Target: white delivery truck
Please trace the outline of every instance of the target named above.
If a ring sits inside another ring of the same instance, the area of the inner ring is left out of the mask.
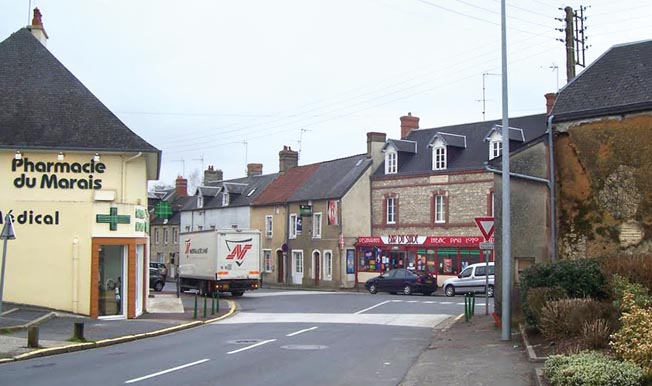
[[[226,230],[215,230],[180,233],[179,270],[180,284],[181,290],[196,289],[202,294],[212,295],[215,290],[222,292],[229,292],[234,296],[242,296],[245,291],[258,289],[260,285],[260,270],[262,258],[261,239],[261,234],[259,230],[230,229]]]

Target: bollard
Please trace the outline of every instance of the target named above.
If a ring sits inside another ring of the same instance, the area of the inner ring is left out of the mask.
[[[212,308],[211,315],[215,315],[216,311],[215,300],[216,295],[214,294],[218,291],[214,290],[212,294]]]
[[[219,294],[219,290],[216,290],[216,313],[219,313],[219,298],[220,300]]]
[[[207,297],[205,292],[204,297],[204,302],[203,313],[203,317],[206,318],[207,316]]]
[[[27,341],[29,349],[30,348],[38,348],[39,346],[39,327],[37,326],[30,326],[28,329],[28,337]]]
[[[470,312],[471,316],[474,316],[475,310],[475,293],[474,291],[471,295],[472,304]]]
[[[194,303],[194,308],[193,319],[197,319],[198,315],[198,301],[197,296],[198,296],[197,292],[195,292]]]
[[[80,322],[75,322],[74,324],[73,335],[71,339],[71,340],[76,341],[85,341],[84,332],[84,323]]]
[[[469,313],[469,299],[468,294],[465,294],[464,297],[464,309],[465,321],[468,322],[470,318]]]

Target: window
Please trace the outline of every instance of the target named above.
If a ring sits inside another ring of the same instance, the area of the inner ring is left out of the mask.
[[[223,193],[222,200],[222,206],[227,206],[229,205],[230,197],[228,193]]]
[[[163,253],[161,252],[157,252],[157,256],[156,260],[157,262],[161,262],[165,261],[163,259]]]
[[[333,263],[332,252],[330,251],[324,251],[324,256],[323,254],[324,261],[323,265],[324,273],[323,271],[324,277],[324,279],[329,280],[333,279],[332,278],[332,268]]]
[[[297,235],[297,215],[295,214],[290,214],[289,227],[289,238],[292,239],[296,239]]]
[[[490,150],[489,159],[492,159],[500,156],[502,152],[502,139],[492,139],[490,142]]]
[[[177,245],[179,240],[179,232],[177,227],[173,228],[173,244]]]
[[[395,205],[396,201],[394,197],[390,197],[386,199],[386,223],[389,224],[395,224],[396,222],[396,209]]]
[[[446,223],[446,198],[443,194],[439,194],[434,196],[434,200],[435,212],[434,219],[435,223]]]
[[[158,227],[155,231],[155,244],[159,244],[159,230]]]
[[[163,228],[163,238],[164,244],[166,244],[167,246],[169,239],[169,231],[166,227],[164,230]]]
[[[433,170],[445,170],[447,167],[446,146],[434,146],[433,149]]]
[[[314,213],[313,216],[313,238],[317,239],[321,238],[322,228],[322,213]]]
[[[386,152],[385,159],[385,174],[396,174],[397,172],[397,152],[394,150],[389,150]]]
[[[199,195],[198,197],[197,195],[197,208],[203,208],[203,202],[204,204],[203,196]]]
[[[267,238],[272,238],[273,234],[273,217],[272,215],[269,215],[265,216],[265,234]]]
[[[303,271],[303,252],[301,251],[293,251],[294,268],[296,273],[302,273]]]
[[[271,254],[272,254],[271,250],[263,250],[264,264],[264,271],[267,272],[272,272],[272,259]]]

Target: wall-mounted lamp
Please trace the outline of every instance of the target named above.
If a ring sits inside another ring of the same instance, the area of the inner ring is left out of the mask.
[[[93,159],[95,162],[99,162],[100,161],[100,157],[99,153],[95,153],[95,154],[93,158]]]
[[[64,154],[61,152],[59,152],[57,156],[57,160],[59,161],[63,161],[65,158]]]
[[[14,154],[14,159],[17,160],[21,160],[22,158],[22,153],[20,151],[16,151],[15,156]]]

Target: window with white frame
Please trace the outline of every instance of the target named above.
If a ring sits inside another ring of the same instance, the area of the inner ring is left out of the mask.
[[[177,245],[179,241],[179,232],[178,228],[174,227],[173,230],[173,244]]]
[[[272,215],[269,215],[265,216],[265,234],[267,238],[272,238],[273,236],[273,217]]]
[[[267,272],[272,272],[272,251],[267,249],[265,249],[264,251],[263,249],[264,265],[264,271]]]
[[[326,250],[323,255],[324,262],[323,263],[323,271],[324,279],[327,280],[331,280],[332,278],[333,266],[333,262],[332,251]]]
[[[397,160],[398,156],[396,151],[392,149],[386,151],[385,158],[385,174],[396,174],[397,172]]]
[[[444,194],[439,194],[434,196],[434,202],[435,212],[434,219],[435,223],[446,223],[446,200]]]
[[[490,142],[490,159],[492,159],[500,156],[502,152],[502,140],[495,140]]]
[[[396,199],[393,197],[388,197],[386,200],[386,223],[389,224],[395,224],[396,222]]]
[[[159,244],[159,237],[160,233],[158,232],[161,231],[157,228],[155,231],[155,244]]]
[[[228,206],[230,201],[230,195],[227,193],[223,193],[222,198],[222,206]]]
[[[294,251],[292,252],[294,263],[294,271],[297,273],[302,273],[303,271],[303,251]]]
[[[203,208],[204,200],[202,195],[198,195],[197,198],[197,208]]]
[[[433,170],[446,170],[447,166],[446,146],[442,145],[433,147]]]
[[[313,216],[313,238],[318,239],[322,237],[321,232],[322,234],[322,213],[314,213]]]
[[[295,214],[290,214],[289,225],[289,238],[292,239],[296,239],[297,235],[297,215]]]
[[[164,228],[163,231],[163,243],[167,245],[169,241],[169,230],[166,228]]]

